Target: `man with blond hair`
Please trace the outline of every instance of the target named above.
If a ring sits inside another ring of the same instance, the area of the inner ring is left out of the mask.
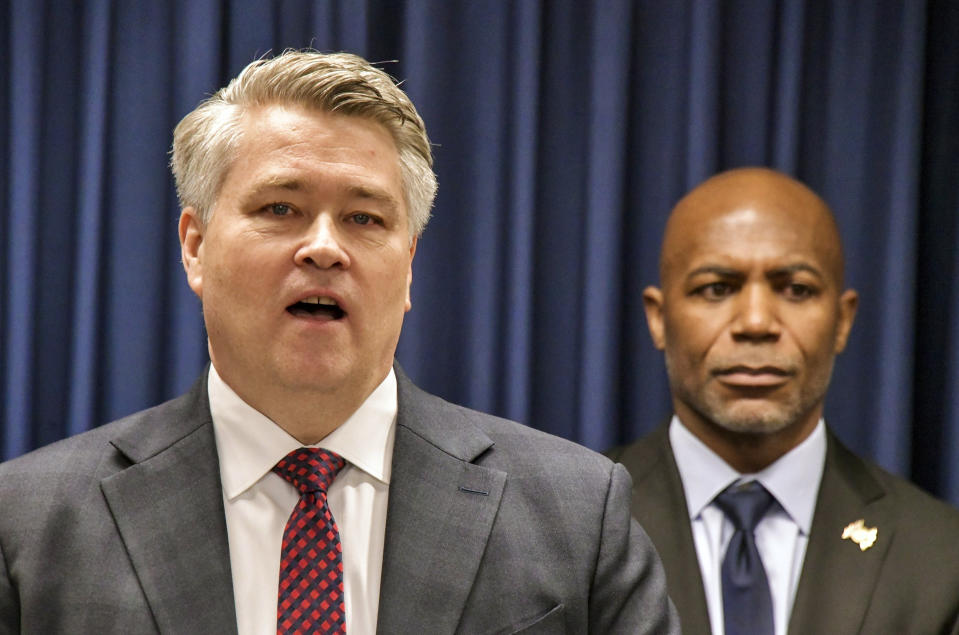
[[[430,146],[422,120],[409,100],[387,75],[354,55],[292,52],[256,62],[183,119],[174,132],[172,164],[182,208],[179,235],[187,282],[202,302],[211,364],[187,395],[0,466],[0,633],[477,633],[510,632],[677,633],[678,628],[658,556],[629,512],[630,481],[623,467],[572,443],[443,401],[416,388],[393,359],[404,315],[411,307],[412,261],[436,191]]]

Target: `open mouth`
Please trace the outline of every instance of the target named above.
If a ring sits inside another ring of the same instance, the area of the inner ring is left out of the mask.
[[[336,301],[331,298],[323,296],[314,296],[306,298],[287,307],[287,311],[293,315],[299,317],[305,317],[322,320],[337,320],[343,318],[346,314]]]

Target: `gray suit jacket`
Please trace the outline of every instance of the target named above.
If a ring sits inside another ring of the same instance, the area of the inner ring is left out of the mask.
[[[826,633],[830,635],[860,634],[907,635],[959,634],[959,511],[933,498],[911,484],[852,454],[828,431],[826,461],[801,576],[789,624],[789,634],[800,635]],[[665,565],[670,595],[678,609],[685,634],[710,634],[706,602],[682,485],[668,437],[668,422],[637,443],[611,450],[607,455],[625,465],[634,478],[633,510],[655,544]],[[864,551],[850,540],[842,539],[843,528],[859,519],[878,530],[876,544]]]
[[[666,597],[664,573],[649,539],[629,516],[629,478],[625,471],[598,454],[518,424],[459,407],[418,390],[397,367],[399,406],[387,521],[378,628],[379,633],[678,633],[675,611]],[[0,465],[0,633],[236,633],[234,602],[217,456],[204,377],[183,397]]]

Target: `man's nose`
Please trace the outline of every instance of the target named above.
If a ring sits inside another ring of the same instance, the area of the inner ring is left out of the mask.
[[[334,218],[326,214],[319,214],[309,226],[297,248],[295,260],[298,265],[309,265],[324,269],[335,267],[346,268],[350,265],[348,252],[344,247],[344,238]]]
[[[778,319],[775,292],[767,286],[759,284],[747,284],[743,289],[738,299],[737,314],[733,329],[733,336],[744,339],[757,340],[777,340],[781,333],[780,324]]]

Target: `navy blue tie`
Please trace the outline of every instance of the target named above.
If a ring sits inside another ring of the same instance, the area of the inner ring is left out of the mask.
[[[724,612],[725,635],[774,635],[772,600],[767,577],[754,538],[754,529],[774,502],[772,495],[756,481],[738,485],[733,485],[716,497],[715,502],[731,521],[735,529],[727,549],[722,565],[721,576]]]

